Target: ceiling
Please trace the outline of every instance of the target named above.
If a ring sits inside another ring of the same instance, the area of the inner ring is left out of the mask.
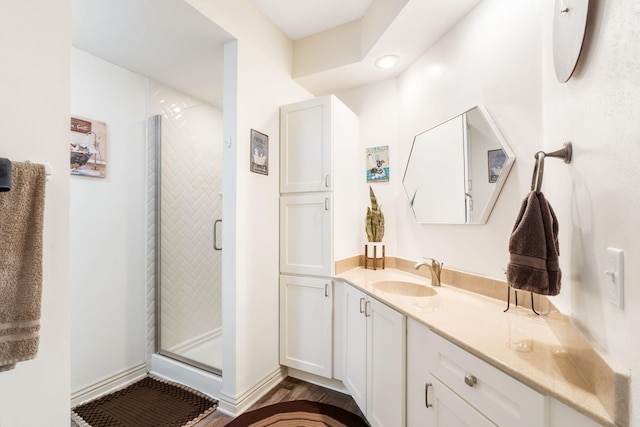
[[[361,26],[372,34],[370,21],[382,25],[365,49],[347,62],[331,60],[332,66],[315,63],[315,68],[296,75],[296,61],[294,57],[294,77],[307,90],[318,95],[394,77],[398,75],[482,0],[457,0],[451,3],[434,0],[250,0],[257,8],[294,42],[294,52],[314,58],[319,51],[332,52],[339,51],[341,46],[331,46],[332,33],[339,28],[353,29],[350,35],[359,47],[366,36],[357,32]],[[234,38],[182,0],[72,0],[73,46],[137,73],[171,86],[206,102],[218,103],[222,97],[222,77],[223,45]],[[376,57],[387,53],[395,53],[401,57],[400,65],[391,70],[379,70],[373,64]],[[314,47],[305,51],[306,41],[314,39]],[[397,5],[395,10],[388,10],[390,4]]]
[[[292,40],[297,40],[361,18],[365,13],[371,4],[372,0],[257,0],[250,0],[256,7],[283,32]]]
[[[222,98],[223,54],[223,45],[234,38],[182,0],[72,0],[72,45],[77,48],[134,72],[166,84],[206,102],[217,102]]]

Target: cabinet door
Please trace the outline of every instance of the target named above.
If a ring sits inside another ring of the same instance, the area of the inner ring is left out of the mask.
[[[301,195],[283,195],[280,199],[280,273],[303,274],[321,276],[333,276],[332,249],[331,211],[332,197],[331,193],[312,193]]]
[[[367,324],[364,312],[366,297],[364,293],[349,285],[344,285],[344,314],[343,318],[344,324],[344,354],[343,358],[344,362],[343,383],[363,413],[367,415],[366,398],[367,372],[366,365],[367,347],[366,343],[367,333]]]
[[[583,427],[597,427],[602,425],[587,417],[555,399],[556,398],[548,398],[549,406],[549,426],[552,427],[578,426]]]
[[[280,364],[329,378],[332,378],[332,282],[328,279],[280,275]]]
[[[420,424],[424,427],[432,426],[443,427],[496,427],[496,425],[489,420],[433,376],[429,375],[425,378],[428,380],[428,404],[432,405],[429,409],[429,420],[424,424]]]
[[[331,168],[332,150],[332,96],[325,96],[306,101],[281,107],[280,112],[280,189],[280,193],[324,191],[332,190]]]
[[[441,336],[429,331],[428,338],[429,355],[424,362],[429,364],[429,372],[459,396],[495,423],[502,426],[537,427],[546,425],[545,397],[541,394],[503,372],[457,346]]]
[[[413,320],[408,320],[407,325],[407,427],[430,427],[495,426],[491,422],[429,373],[431,366],[429,362],[432,349],[429,345],[429,336],[430,332],[427,327]]]
[[[368,298],[365,307],[365,315],[367,319],[367,371],[367,418],[372,427],[397,427],[405,425],[405,400],[406,320],[405,316],[373,298]]]
[[[407,323],[407,427],[431,427],[435,426],[435,412],[433,408],[427,406],[428,388],[428,384],[432,383],[429,372],[429,364],[427,361],[429,357],[428,335],[429,331],[427,327],[418,323],[410,318]]]

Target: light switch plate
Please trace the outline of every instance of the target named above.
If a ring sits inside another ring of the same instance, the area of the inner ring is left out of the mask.
[[[623,250],[609,247],[607,251],[605,276],[607,296],[610,302],[619,307],[624,309],[624,273]]]

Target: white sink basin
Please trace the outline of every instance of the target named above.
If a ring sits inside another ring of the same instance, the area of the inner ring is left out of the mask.
[[[418,283],[396,280],[388,280],[375,282],[371,285],[378,291],[405,296],[418,297],[427,297],[436,295],[437,293],[435,289]]]

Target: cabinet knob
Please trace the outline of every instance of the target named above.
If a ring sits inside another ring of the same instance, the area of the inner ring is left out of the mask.
[[[477,379],[474,375],[468,374],[466,375],[465,376],[465,383],[470,387],[474,387],[477,383]]]

